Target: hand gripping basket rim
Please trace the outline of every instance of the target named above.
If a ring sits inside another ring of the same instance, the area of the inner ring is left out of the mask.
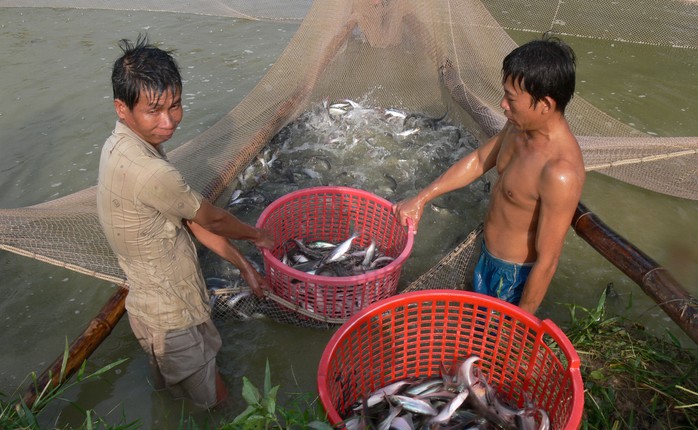
[[[407,219],[407,226],[408,230],[405,246],[398,256],[386,266],[360,275],[341,277],[335,277],[319,275],[312,275],[293,268],[285,264],[273,255],[270,250],[265,248],[261,249],[264,260],[270,264],[276,270],[287,273],[299,279],[307,279],[322,285],[333,286],[340,286],[357,283],[363,283],[383,277],[387,274],[402,268],[403,264],[410,254],[414,244],[414,225],[411,219]],[[351,187],[337,186],[317,186],[298,190],[288,194],[276,200],[264,209],[256,223],[256,228],[262,228],[269,217],[273,213],[283,205],[299,197],[321,193],[333,192],[350,194],[369,199],[387,208],[391,208],[392,204],[388,200],[367,191]]]
[[[532,327],[539,333],[539,337],[546,335],[550,336],[559,346],[565,356],[572,386],[573,400],[569,415],[563,430],[575,430],[580,428],[584,407],[584,388],[580,368],[580,358],[574,347],[562,330],[553,322],[549,319],[542,320],[514,305],[493,297],[469,291],[441,289],[433,289],[399,294],[373,303],[352,316],[334,333],[324,350],[318,367],[317,382],[319,396],[331,424],[336,425],[340,424],[343,419],[335,408],[328,387],[329,378],[333,376],[328,374],[331,360],[335,355],[340,343],[347,333],[352,333],[355,329],[368,322],[374,317],[399,306],[429,301],[450,300],[457,299],[459,295],[463,303],[468,302],[475,304],[487,306],[489,310],[495,310],[504,315],[513,316],[528,327]]]

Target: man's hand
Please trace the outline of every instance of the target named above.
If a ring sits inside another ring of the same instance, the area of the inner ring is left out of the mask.
[[[231,243],[229,239],[211,232],[192,221],[188,221],[187,224],[190,230],[203,246],[204,245],[222,258],[228,261],[239,269],[242,277],[254,294],[258,297],[264,297],[264,289],[268,289],[268,284],[263,276],[257,272],[254,268],[241,252]],[[273,241],[267,233],[261,230],[255,228],[258,232],[259,239],[252,241],[256,244],[259,242],[258,246],[269,245],[273,246]]]
[[[268,290],[269,286],[267,282],[265,277],[255,270],[250,265],[244,270],[241,269],[241,275],[255,296],[259,298],[263,298],[265,294],[264,295],[264,290]]]
[[[257,247],[271,249],[275,244],[275,243],[271,235],[266,231],[261,229],[257,229],[259,236],[257,239],[251,240]]]
[[[422,215],[424,206],[419,198],[416,196],[398,202],[392,206],[392,211],[398,218],[402,226],[407,226],[407,219],[412,219],[414,226],[414,233],[417,234],[417,227]]]

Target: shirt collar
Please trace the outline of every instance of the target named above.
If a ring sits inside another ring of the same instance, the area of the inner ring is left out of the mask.
[[[158,145],[157,148],[150,144],[145,141],[141,138],[132,130],[125,124],[119,120],[117,120],[114,132],[114,134],[124,134],[135,140],[137,142],[155,156],[166,160],[167,158],[166,153],[162,144]]]

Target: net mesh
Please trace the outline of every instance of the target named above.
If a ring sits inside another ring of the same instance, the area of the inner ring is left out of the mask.
[[[169,159],[183,174],[190,185],[215,202],[263,148],[284,127],[303,113],[312,104],[327,99],[367,97],[373,106],[399,106],[404,110],[448,118],[467,127],[482,139],[498,131],[506,120],[500,112],[502,58],[517,45],[510,33],[531,33],[529,40],[551,30],[558,35],[613,42],[621,47],[651,47],[684,58],[689,67],[695,67],[698,33],[695,29],[698,7],[696,0],[590,2],[475,0],[458,0],[431,2],[400,0],[355,0],[289,1],[280,6],[277,1],[142,1],[121,9],[213,15],[247,19],[298,22],[298,31],[274,65],[244,100],[206,131],[169,153]],[[698,199],[698,136],[650,136],[616,119],[577,96],[568,107],[567,117],[581,145],[587,169],[658,192],[693,200]],[[33,206],[0,210],[0,248],[118,284],[128,285],[102,233],[96,215],[95,186],[71,195]],[[312,315],[297,314],[275,295],[261,301],[250,297],[242,286],[212,296],[212,304],[233,299],[239,304],[224,312],[245,319],[261,313],[308,325],[337,323],[342,321],[314,321]],[[470,269],[477,231],[407,289],[458,287]],[[0,7],[32,7],[118,9],[113,2],[72,0],[0,0]]]

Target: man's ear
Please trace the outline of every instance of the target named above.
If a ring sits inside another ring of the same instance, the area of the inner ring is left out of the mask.
[[[542,103],[543,111],[544,115],[545,113],[554,112],[556,109],[556,101],[549,96],[547,96],[540,100],[540,103]]]
[[[114,105],[116,113],[120,120],[124,120],[126,116],[127,110],[128,112],[128,107],[123,101],[119,99],[115,99],[114,101]]]

